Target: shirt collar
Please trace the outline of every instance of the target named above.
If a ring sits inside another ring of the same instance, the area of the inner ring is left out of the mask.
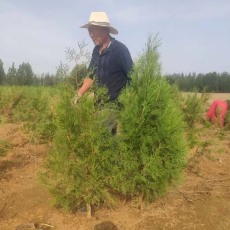
[[[103,54],[107,52],[112,50],[114,41],[115,41],[115,38],[114,38],[110,36],[111,41],[110,42],[107,47],[102,53]],[[99,53],[99,48],[101,47],[97,46],[95,48],[98,53]]]

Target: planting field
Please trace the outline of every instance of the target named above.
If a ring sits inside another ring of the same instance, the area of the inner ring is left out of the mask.
[[[5,122],[0,123],[0,230],[26,230],[39,229],[74,230],[107,229],[117,229],[115,228],[95,228],[95,226],[103,222],[110,221],[116,225],[118,230],[137,230],[178,229],[195,229],[224,230],[230,229],[230,130],[221,130],[214,125],[200,131],[199,137],[205,144],[201,146],[197,146],[190,150],[188,157],[188,164],[183,172],[184,176],[180,184],[169,189],[165,195],[151,204],[141,208],[137,201],[120,203],[113,209],[104,209],[96,210],[95,214],[92,218],[88,218],[84,209],[75,213],[66,212],[62,209],[58,209],[52,206],[52,198],[50,194],[38,179],[37,173],[45,170],[43,165],[50,143],[37,143],[31,135],[25,131],[23,124],[16,122]],[[230,99],[230,94],[210,94],[209,104],[214,99]]]

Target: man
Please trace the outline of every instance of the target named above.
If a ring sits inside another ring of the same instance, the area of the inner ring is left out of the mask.
[[[105,12],[92,12],[89,19],[89,22],[80,28],[87,28],[90,36],[95,45],[92,55],[91,61],[88,69],[90,74],[83,82],[81,87],[76,94],[75,102],[89,90],[93,84],[95,77],[95,82],[100,86],[105,86],[108,90],[109,98],[110,102],[116,100],[119,95],[121,91],[126,85],[129,80],[129,73],[133,66],[133,62],[131,57],[129,51],[125,45],[111,37],[110,34],[118,34],[118,31],[113,27],[110,24],[109,18]]]
[[[225,101],[221,100],[214,100],[207,113],[207,117],[214,123],[218,123],[219,126],[222,127],[224,126],[224,123],[228,108],[230,105],[230,100]]]

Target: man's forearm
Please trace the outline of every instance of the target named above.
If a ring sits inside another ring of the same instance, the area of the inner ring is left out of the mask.
[[[93,84],[93,80],[89,78],[86,78],[83,82],[83,84],[80,89],[79,89],[77,93],[82,96],[83,95],[90,89]]]

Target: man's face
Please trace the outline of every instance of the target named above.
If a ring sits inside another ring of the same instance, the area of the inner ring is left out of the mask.
[[[102,46],[103,44],[106,40],[109,34],[108,29],[109,28],[98,26],[93,25],[89,27],[88,30],[90,36],[96,47],[97,46]]]

